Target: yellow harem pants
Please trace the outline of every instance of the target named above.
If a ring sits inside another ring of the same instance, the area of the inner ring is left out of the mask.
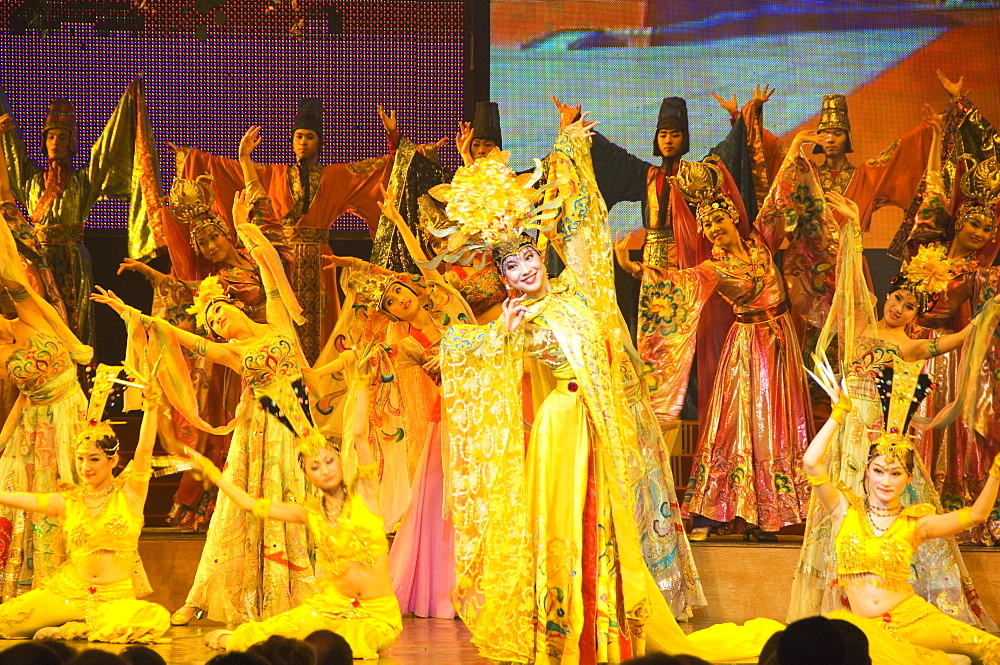
[[[849,621],[863,630],[869,638],[870,648],[873,663],[912,663],[949,665],[950,661],[943,653],[967,655],[975,664],[1000,665],[1000,638],[947,615],[915,593],[902,602],[886,615],[869,619],[860,617],[848,611],[836,611],[825,616]],[[915,646],[916,657],[901,649],[900,641]]]
[[[255,643],[263,641],[273,634],[302,640],[316,630],[324,629],[333,631],[341,636],[350,644],[355,659],[377,659],[379,652],[389,647],[402,631],[401,615],[396,597],[392,595],[363,600],[347,597],[332,588],[310,596],[302,605],[263,621],[241,624],[228,639],[227,650],[240,652]]]
[[[7,638],[31,638],[40,628],[59,627],[62,639],[86,639],[92,641],[119,643],[134,642],[152,643],[158,640],[169,628],[169,613],[165,608],[154,603],[136,600],[131,579],[105,584],[93,584],[84,578],[72,566],[64,565],[39,588],[0,604],[0,635]]]

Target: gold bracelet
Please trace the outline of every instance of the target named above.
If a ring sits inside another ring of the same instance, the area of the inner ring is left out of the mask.
[[[373,479],[378,478],[379,467],[377,462],[373,462],[372,464],[366,465],[359,465],[357,469],[357,479]]]
[[[962,530],[967,530],[973,528],[982,522],[976,520],[971,517],[971,507],[964,507],[956,512],[960,525]]]
[[[830,476],[825,472],[818,476],[814,476],[807,474],[807,480],[810,486],[818,486],[832,482]]]
[[[50,494],[37,494],[36,496],[37,504],[35,512],[46,512],[50,504]]]
[[[847,416],[851,410],[850,406],[844,406],[839,403],[834,406],[831,412],[830,418],[842,426],[845,422]]]
[[[263,519],[267,519],[269,516],[270,508],[272,504],[272,499],[268,498],[258,498],[255,502],[252,514],[256,517]]]
[[[222,477],[222,473],[216,465],[206,458],[201,460],[202,472],[205,477],[213,484],[218,484],[219,479]]]

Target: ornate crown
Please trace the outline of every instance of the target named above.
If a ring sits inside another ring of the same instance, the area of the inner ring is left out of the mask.
[[[175,218],[189,226],[189,236],[192,247],[197,248],[197,236],[203,230],[209,227],[214,227],[231,238],[232,230],[228,222],[212,210],[215,196],[210,184],[213,179],[210,175],[201,175],[194,180],[179,178],[175,179],[170,192],[169,199]]]
[[[996,230],[996,220],[995,207],[1000,198],[1000,168],[995,155],[991,155],[989,158],[976,163],[965,171],[959,182],[962,191],[965,196],[965,200],[956,212],[956,231],[963,225],[965,220],[971,216],[982,216],[994,224],[991,239],[995,238]],[[961,159],[967,164],[972,160],[970,155],[963,155]]]
[[[887,462],[904,459],[907,454],[913,450],[912,437],[906,434],[911,420],[920,404],[935,386],[928,375],[919,372],[920,363],[908,363],[896,357],[892,364],[883,366],[874,377],[876,388],[879,394],[883,412],[883,429],[878,431],[879,436],[874,442],[874,455],[884,455]]]
[[[696,209],[696,217],[698,221],[697,232],[703,233],[701,221],[713,212],[719,210],[724,212],[728,215],[735,225],[739,224],[741,216],[737,209],[735,204],[731,198],[720,191],[702,198],[699,202]]]
[[[548,231],[552,229],[560,213],[565,195],[559,193],[558,188],[564,181],[551,182],[539,188],[534,187],[542,177],[542,164],[536,158],[534,171],[518,176],[507,165],[509,152],[495,151],[470,165],[459,168],[450,184],[437,185],[430,190],[431,196],[446,203],[445,212],[452,225],[448,228],[430,231],[434,235],[448,238],[445,260],[454,261],[466,251],[487,248],[501,258],[507,249],[523,246],[531,231]]]

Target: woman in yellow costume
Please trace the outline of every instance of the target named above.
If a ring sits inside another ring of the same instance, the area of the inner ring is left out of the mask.
[[[882,372],[877,382],[886,408],[886,429],[870,448],[865,472],[863,497],[830,479],[825,461],[828,445],[851,412],[853,406],[827,364],[818,361],[819,380],[835,405],[830,417],[807,449],[803,462],[817,498],[831,516],[836,541],[838,582],[848,598],[850,610],[838,610],[826,616],[850,621],[867,633],[872,661],[884,665],[923,663],[949,664],[947,653],[966,655],[977,664],[994,665],[1000,662],[1000,638],[946,615],[916,594],[909,583],[911,559],[918,546],[931,539],[950,537],[987,520],[1000,487],[1000,455],[995,458],[982,492],[972,506],[937,515],[934,506],[924,503],[904,507],[900,499],[914,472],[913,446],[904,432],[931,380],[897,365],[896,371]]]
[[[229,298],[215,277],[204,279],[192,311],[207,329],[227,342],[214,342],[175,327],[163,320],[143,315],[107,290],[93,298],[110,306],[125,319],[129,327],[129,353],[137,367],[158,367],[158,377],[168,400],[188,422],[212,434],[233,434],[225,468],[226,477],[253,497],[277,499],[301,495],[307,487],[297,463],[296,438],[309,436],[314,430],[302,369],[307,366],[292,326],[299,312],[275,250],[255,225],[247,223],[254,203],[254,194],[246,189],[235,201],[233,213],[242,242],[259,267],[266,294],[267,323],[255,323]],[[219,496],[195,579],[185,604],[172,618],[172,622],[186,624],[198,610],[206,610],[212,620],[239,623],[269,618],[299,604],[312,587],[313,575],[304,526],[282,525],[247,515],[227,497]],[[234,420],[220,427],[203,421],[180,347],[192,350],[241,374],[246,386]]]
[[[728,625],[686,637],[675,622],[644,561],[635,514],[635,487],[644,471],[619,366],[626,361],[626,334],[614,301],[611,247],[606,208],[595,184],[590,157],[589,124],[580,120],[562,131],[549,161],[548,186],[537,190],[530,187],[541,173],[515,177],[499,151],[458,171],[451,185],[435,191],[456,227],[449,239],[453,251],[462,245],[488,247],[513,296],[504,303],[504,318],[487,326],[454,326],[443,337],[441,362],[445,413],[450,439],[449,465],[455,534],[456,588],[453,599],[481,654],[490,659],[517,662],[620,662],[651,648],[673,653],[692,653],[720,660],[755,656],[777,623],[762,620],[740,630]],[[524,357],[535,357],[551,368],[558,383],[538,409],[526,455],[521,424],[521,376]],[[550,283],[538,248],[526,233],[533,230],[553,231],[557,221],[561,252],[568,269]]]
[[[87,401],[77,379],[77,364],[87,364],[92,358],[92,348],[81,343],[71,331],[60,314],[35,288],[37,282],[27,270],[8,223],[0,231],[0,286],[14,308],[17,319],[0,318],[0,377],[16,386],[19,394],[0,433],[0,492],[55,492],[60,482],[75,482],[72,442],[84,426]],[[4,601],[30,590],[34,581],[51,575],[62,560],[63,547],[56,523],[51,517],[40,513],[27,513],[4,506],[0,511],[0,591]],[[17,228],[30,228],[11,197],[6,177],[6,162],[0,150],[0,206],[4,217],[16,221]]]
[[[953,276],[944,251],[937,247],[924,247],[893,282],[886,300],[883,317],[876,321],[873,305],[876,296],[869,292],[864,273],[857,205],[835,192],[827,192],[825,207],[842,215],[846,219],[837,266],[838,281],[829,318],[819,334],[816,347],[824,352],[834,338],[838,341],[846,392],[854,407],[831,444],[829,473],[833,481],[861,495],[872,432],[881,432],[885,419],[876,379],[886,369],[919,373],[929,359],[957,350],[976,329],[972,322],[959,331],[933,339],[912,339],[906,334],[914,320],[933,307]],[[802,551],[794,577],[788,620],[792,621],[841,608],[847,599],[837,579],[836,553],[831,518],[815,494],[811,497]],[[954,539],[932,539],[922,544],[915,555],[910,582],[918,594],[955,618],[988,630],[996,627],[979,600]],[[902,497],[903,504],[930,504],[941,513],[941,503],[923,460],[915,450],[912,477]]]
[[[159,605],[134,599],[146,580],[136,548],[143,524],[143,509],[148,489],[152,451],[155,442],[158,405],[158,389],[149,386],[142,407],[145,412],[133,461],[117,478],[112,472],[119,462],[119,442],[110,424],[101,419],[115,377],[122,368],[101,365],[98,370],[87,416],[87,426],[75,440],[75,465],[83,484],[58,493],[0,493],[0,503],[28,512],[40,513],[59,520],[66,542],[67,560],[36,589],[0,605],[0,633],[6,638],[54,638],[112,642],[154,642],[169,629],[169,613]]]
[[[264,621],[245,623],[234,630],[213,631],[205,639],[212,648],[242,650],[275,634],[302,640],[315,630],[326,629],[340,634],[350,645],[355,659],[374,659],[394,642],[402,630],[401,616],[389,574],[388,545],[379,508],[378,468],[367,442],[368,388],[372,379],[372,364],[367,357],[358,365],[358,374],[345,411],[349,416],[342,445],[316,434],[300,443],[298,461],[313,489],[310,493],[295,497],[295,502],[253,498],[226,478],[210,461],[193,452],[192,466],[199,468],[241,509],[276,522],[299,525],[308,530],[316,549],[318,574],[313,593],[301,605]]]

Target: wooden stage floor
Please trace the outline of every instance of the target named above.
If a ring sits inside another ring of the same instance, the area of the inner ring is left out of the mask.
[[[398,640],[378,662],[381,665],[391,664],[402,665],[429,665],[462,664],[487,665],[490,661],[479,657],[469,640],[470,634],[460,620],[432,619],[423,619],[410,616],[403,619],[403,632]],[[219,653],[204,646],[203,635],[213,630],[223,627],[223,624],[207,621],[195,621],[189,626],[172,628],[166,635],[172,640],[168,643],[150,646],[164,657],[168,665],[200,665]],[[121,651],[124,645],[77,642],[70,642],[71,646],[79,649],[94,648],[115,652]],[[707,627],[717,622],[704,619],[695,619],[681,627],[687,632]],[[2,651],[18,642],[0,639],[0,663],[3,662]],[[355,661],[372,663],[376,661]]]

